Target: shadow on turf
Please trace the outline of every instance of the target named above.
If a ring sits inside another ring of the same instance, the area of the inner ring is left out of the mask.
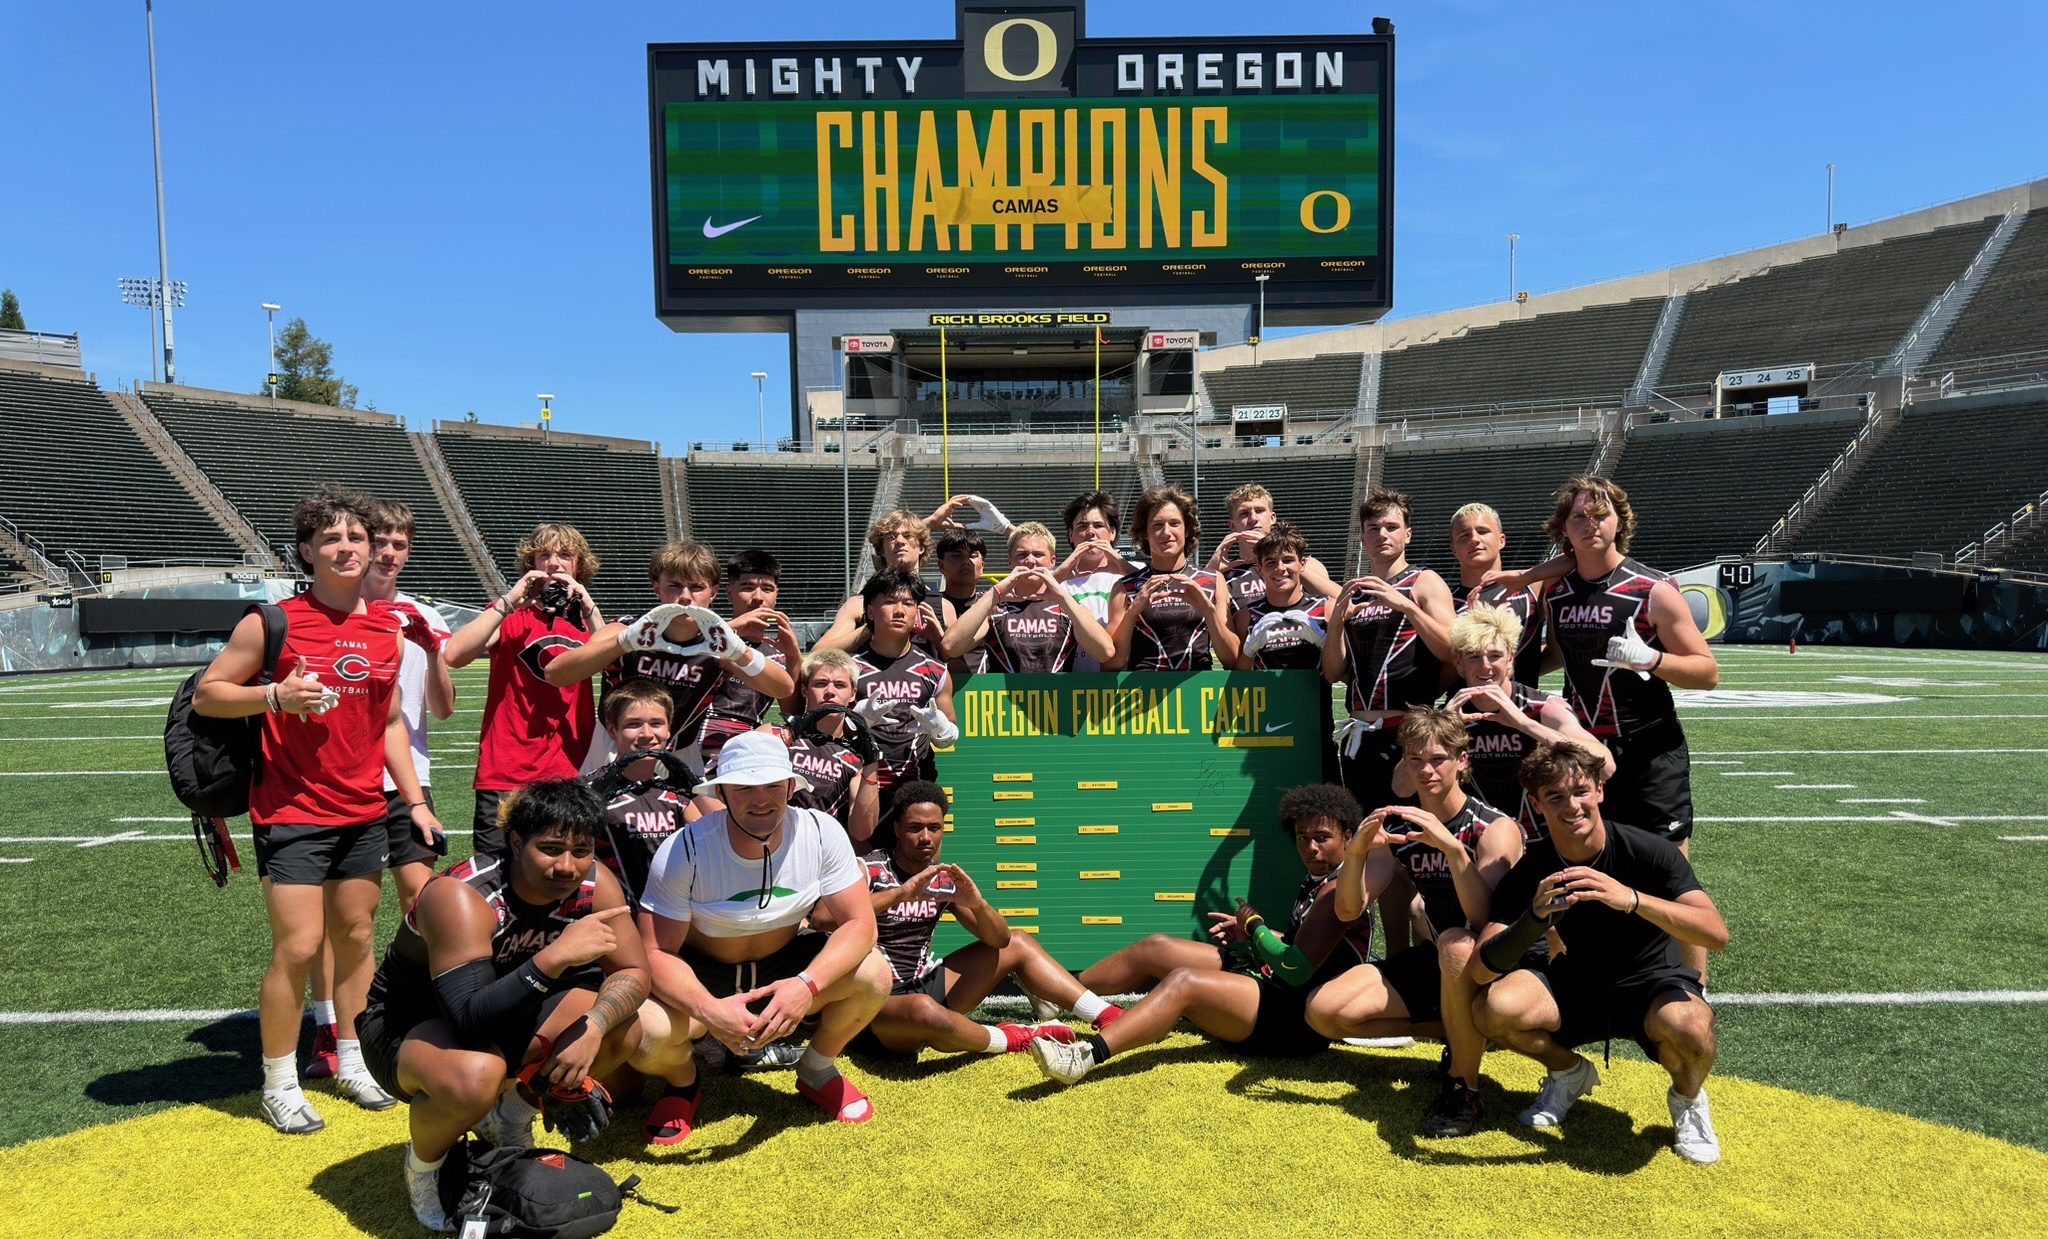
[[[169,1104],[211,1104],[253,1092],[261,1082],[261,1060],[257,1021],[245,1018],[223,1020],[197,1027],[183,1039],[209,1052],[162,1063],[107,1073],[88,1083],[84,1090],[87,1097],[105,1106],[161,1108]],[[248,1112],[248,1108],[227,1108],[236,1113]]]
[[[347,1219],[349,1225],[362,1233],[382,1239],[416,1239],[423,1232],[406,1199],[403,1174],[404,1145],[403,1141],[366,1151],[316,1172],[309,1187]]]

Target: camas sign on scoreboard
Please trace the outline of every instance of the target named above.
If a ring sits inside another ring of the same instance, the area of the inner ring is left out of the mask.
[[[1348,322],[1377,317],[1390,305],[1392,37],[1378,35],[1183,39],[1086,39],[1078,5],[961,4],[955,42],[649,46],[658,315],[676,327],[779,327],[796,308],[1010,304],[1250,303],[1255,275],[1265,274],[1267,318],[1276,323]]]

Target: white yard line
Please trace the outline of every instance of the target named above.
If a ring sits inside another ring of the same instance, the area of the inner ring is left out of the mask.
[[[0,771],[0,777],[64,777],[69,778],[111,776],[141,776],[152,775],[160,777],[168,777],[163,769],[151,769],[149,770],[98,770],[76,771]]]
[[[1999,836],[2001,841],[2030,843],[2035,842],[2048,842],[2048,835],[2021,835],[2019,836]]]
[[[1883,816],[1855,815],[1764,815],[1700,816],[1695,818],[1696,823],[1729,824],[1794,823],[1896,824],[1902,821],[1915,821],[1943,825],[1966,823],[2023,823],[2048,822],[2048,815],[1948,815],[1937,818],[1920,817],[1899,811]]]
[[[1845,805],[1862,804],[1908,804],[1919,805],[1927,803],[1923,798],[1844,798],[1838,802]]]
[[[1793,775],[1797,772],[1787,770],[1765,771],[1752,771],[1721,771],[1722,777],[1785,777]]]
[[[1853,784],[1777,784],[1775,790],[1854,790],[1857,786]]]
[[[1712,757],[1810,755],[1825,756],[1955,754],[2008,754],[2035,755],[2048,754],[2048,748],[1914,748],[1910,749],[1866,749],[1724,750],[1711,753]]]

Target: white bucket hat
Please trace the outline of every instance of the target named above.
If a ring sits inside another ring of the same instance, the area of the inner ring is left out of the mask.
[[[706,779],[695,788],[700,794],[720,785],[762,786],[794,779],[797,790],[810,791],[813,787],[809,780],[792,769],[787,746],[777,735],[768,732],[750,731],[728,741],[717,753],[714,776]]]

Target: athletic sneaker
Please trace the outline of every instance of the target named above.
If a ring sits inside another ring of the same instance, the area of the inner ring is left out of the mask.
[[[1667,1092],[1667,1104],[1675,1128],[1674,1149],[1684,1159],[1695,1164],[1708,1165],[1716,1163],[1721,1155],[1718,1139],[1712,1125],[1710,1108],[1706,1091],[1703,1087],[1697,1097],[1688,1099],[1671,1090]]]
[[[517,1087],[504,1092],[490,1111],[473,1126],[475,1133],[487,1143],[500,1148],[534,1148],[533,1122],[538,1111],[519,1096]]]
[[[1030,992],[1024,991],[1029,1004],[1031,1017],[1034,1023],[1045,1023],[1056,1019],[1060,1013],[1060,1007]]]
[[[339,1067],[336,1026],[331,1024],[315,1024],[311,1054],[304,1070],[304,1077],[308,1079],[322,1079],[331,1078],[338,1074]]]
[[[1599,1075],[1593,1063],[1583,1056],[1578,1056],[1575,1065],[1564,1072],[1550,1072],[1545,1078],[1535,1102],[1520,1113],[1519,1118],[1523,1125],[1536,1128],[1558,1127],[1577,1098],[1589,1094],[1599,1082]]]
[[[1483,1115],[1483,1108],[1478,1092],[1457,1079],[1447,1079],[1421,1124],[1421,1136],[1435,1138],[1468,1136],[1475,1131]]]
[[[1084,1041],[1061,1042],[1047,1036],[1032,1039],[1029,1050],[1044,1075],[1064,1085],[1070,1085],[1080,1080],[1096,1065],[1091,1044]]]
[[[363,1108],[376,1113],[394,1108],[398,1103],[397,1099],[387,1092],[368,1074],[340,1076],[336,1080],[337,1090]]]
[[[295,1088],[285,1092],[263,1091],[261,1099],[262,1116],[279,1132],[289,1135],[313,1134],[324,1129],[324,1121],[299,1089]]]
[[[455,1230],[442,1208],[439,1194],[438,1177],[440,1167],[417,1171],[412,1168],[410,1149],[403,1158],[407,1193],[415,1217],[424,1228],[431,1232],[449,1232]]]

